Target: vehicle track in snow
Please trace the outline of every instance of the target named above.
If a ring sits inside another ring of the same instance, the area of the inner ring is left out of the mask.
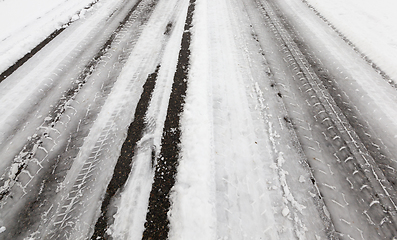
[[[308,2],[305,0],[301,1],[305,4],[320,18],[338,34],[343,40],[344,41],[350,46],[377,72],[392,86],[397,89],[397,83],[385,72],[374,62],[366,55],[351,41],[338,29],[326,18],[313,6]]]
[[[209,165],[200,170],[210,172],[200,184],[207,185],[209,197],[199,200],[208,204],[207,217],[220,222],[206,229],[206,236],[213,235],[220,239],[256,236],[276,238],[319,239],[321,234],[329,239],[374,238],[390,239],[397,234],[395,183],[393,156],[350,101],[348,95],[339,88],[333,76],[315,55],[276,4],[266,0],[247,2],[223,0],[212,5],[194,0],[124,0],[108,15],[104,25],[93,30],[95,34],[78,45],[82,48],[92,45],[93,55],[84,50],[75,54],[79,66],[62,69],[54,74],[67,70],[77,73],[56,76],[55,80],[74,80],[64,85],[52,84],[43,86],[42,93],[36,93],[39,104],[29,103],[33,109],[21,115],[21,121],[13,124],[0,144],[0,153],[10,149],[17,153],[10,159],[4,157],[3,165],[7,165],[0,179],[0,226],[6,226],[6,231],[0,234],[0,239],[166,239],[189,229],[178,228],[178,214],[183,215],[173,204],[180,205],[172,190],[178,182],[179,160],[189,164],[189,159],[183,159],[183,139],[187,139],[196,145],[194,128],[190,137],[183,138],[183,130],[190,127],[188,117],[184,116],[185,98],[189,91],[189,80],[204,83],[200,95],[187,95],[195,99],[188,106],[195,111],[197,100],[205,102],[209,121],[205,143]],[[0,82],[20,70],[19,66],[41,51],[51,42],[51,36],[33,51],[0,76]],[[263,43],[280,52],[286,66],[274,66]],[[196,64],[191,49],[200,52],[200,41],[206,41],[204,46],[210,48],[197,55],[210,62]],[[264,26],[272,41],[262,41],[255,30]],[[26,129],[28,140],[7,145],[18,137],[13,136]],[[233,33],[241,23],[252,23],[241,33]],[[209,79],[198,79],[197,68],[203,71]],[[39,108],[49,109],[44,116],[35,116]],[[257,10],[262,21],[248,15]],[[255,5],[249,12],[239,8]],[[56,101],[46,102],[53,93]],[[194,214],[185,219],[196,222]],[[61,36],[69,29],[64,29],[55,35]],[[268,68],[258,70],[251,66]]]
[[[59,183],[61,183],[79,151],[79,148],[87,135],[90,127],[96,118],[101,107],[109,94],[116,79],[128,57],[136,40],[139,36],[140,29],[147,21],[155,5],[153,1],[138,1],[127,11],[120,11],[126,13],[125,17],[118,24],[117,28],[111,30],[112,34],[95,55],[83,69],[77,79],[68,89],[55,105],[34,134],[29,139],[3,176],[1,192],[3,215],[16,216],[9,224],[6,236],[0,236],[17,238],[24,235],[39,223],[37,219],[49,213],[55,209],[50,203],[52,198],[56,196],[53,192],[59,192]],[[80,102],[78,95],[84,91],[86,83],[92,80],[94,72],[105,77],[105,81],[96,85],[99,91],[91,98],[93,101],[84,112],[77,112],[75,108]],[[108,73],[105,67],[104,60],[112,61],[114,64]],[[21,209],[23,203],[27,204]],[[13,203],[18,203],[10,208]],[[120,45],[124,47],[116,47]]]
[[[294,43],[295,43],[310,65],[313,71],[318,77],[321,82],[335,101],[335,103],[343,113],[346,118],[374,160],[390,182],[394,189],[397,182],[395,174],[396,169],[394,157],[387,148],[382,140],[372,128],[368,122],[364,120],[363,116],[350,100],[348,94],[341,89],[338,85],[336,77],[321,63],[321,60],[311,53],[310,48],[288,22],[288,20],[279,14],[279,18],[283,19],[283,23],[286,29],[291,35]],[[384,79],[385,77],[381,74]]]
[[[28,142],[23,147],[17,159],[18,166],[16,174],[11,179],[16,179],[24,167],[25,169],[25,163],[34,158],[35,153],[42,143],[43,141],[49,134],[46,129],[53,128],[59,123],[67,110],[71,108],[72,102],[80,92],[98,66],[110,49],[116,37],[124,26],[132,13],[135,9],[139,2],[131,10],[119,26],[99,50],[95,56],[91,59],[80,73],[76,80],[65,92],[54,106],[53,106],[51,111],[45,119],[44,117],[44,122],[39,127],[40,131],[35,133],[30,137]],[[7,194],[8,189],[3,186],[0,196],[2,200]],[[112,86],[106,86],[113,83],[105,83],[101,87],[105,89],[110,87]],[[14,175],[10,173],[15,172],[13,165],[8,173],[9,176]],[[120,60],[128,58],[128,53],[120,56]],[[108,93],[109,89],[104,94]]]
[[[56,37],[66,29],[69,25],[73,23],[73,19],[70,19],[67,23],[63,24],[63,26],[62,27],[55,30],[46,38],[30,51],[17,61],[11,66],[1,73],[0,74],[0,83],[14,72],[26,62],[31,58],[44,47]],[[96,0],[86,6],[84,9],[85,10],[89,9],[95,5],[99,0]],[[80,14],[81,10],[75,14]]]
[[[320,132],[328,146],[324,149],[334,155],[334,162],[329,164],[337,166],[338,172],[334,174],[339,176],[341,181],[345,178],[354,194],[355,204],[358,204],[361,214],[365,216],[370,226],[374,226],[373,230],[385,239],[392,238],[396,233],[395,205],[396,201],[392,184],[385,176],[382,170],[375,161],[381,156],[386,157],[379,150],[372,147],[368,150],[364,143],[370,147],[374,141],[370,139],[370,135],[364,132],[365,127],[361,125],[347,99],[342,96],[332,83],[332,81],[322,68],[314,62],[304,50],[308,49],[302,43],[294,41],[294,33],[282,17],[280,12],[275,12],[267,1],[261,1],[260,6],[276,37],[279,41],[287,63],[293,74],[298,87],[309,108],[315,123],[313,131]],[[284,119],[295,127],[301,127],[295,114],[290,112],[292,119]],[[313,179],[313,183],[320,185],[320,190],[325,187],[335,188],[319,179]],[[339,220],[331,211],[331,218],[334,223]],[[297,130],[297,135],[302,140],[302,131]],[[313,167],[313,160],[308,157],[308,164]],[[335,238],[343,237],[345,233],[341,232]],[[302,145],[306,153],[307,146]],[[331,196],[322,195],[326,199]],[[285,98],[280,92],[279,97]]]
[[[99,18],[103,26],[94,25],[89,35],[78,44],[66,58],[57,67],[49,76],[35,76],[32,72],[33,77],[42,78],[49,78],[44,81],[38,83],[41,88],[36,92],[28,92],[29,96],[33,100],[23,105],[27,105],[26,111],[18,115],[18,120],[11,124],[7,129],[3,129],[1,143],[0,150],[6,146],[5,142],[12,142],[18,131],[23,131],[27,126],[29,118],[36,117],[46,123],[57,122],[57,118],[62,115],[69,101],[75,98],[86,84],[88,79],[89,85],[96,81],[90,78],[96,68],[106,68],[107,62],[112,60],[113,52],[112,46],[120,44],[120,36],[126,35],[126,28],[121,33],[121,29],[125,24],[129,16],[124,16],[133,13],[127,8],[126,1],[122,1],[118,3],[126,7],[112,6],[117,8],[104,20]],[[117,52],[117,62],[123,62],[128,54],[127,48],[125,45],[122,50]],[[50,98],[58,98],[58,103],[43,104]],[[114,81],[114,73],[109,71],[108,76],[109,80],[102,80],[109,82]],[[10,81],[20,80],[17,78],[23,78],[26,76],[17,75],[16,78],[10,79]],[[1,119],[7,123],[9,115],[5,115],[5,120]],[[39,125],[43,124],[35,121],[35,124]],[[106,83],[104,83],[102,88],[106,88]],[[67,39],[73,43],[74,39]],[[48,115],[46,119],[41,115]],[[48,74],[46,71],[40,75]],[[114,64],[113,68],[119,67]],[[11,85],[10,90],[15,87]],[[74,28],[70,31],[77,31]],[[61,43],[61,48],[65,45]],[[30,78],[28,73],[26,78]],[[91,55],[94,50],[95,54]],[[19,85],[18,81],[15,85]],[[58,56],[61,58],[65,56]]]
[[[179,147],[181,134],[180,123],[180,115],[183,111],[184,101],[188,84],[188,76],[190,60],[190,55],[191,29],[196,0],[190,0],[189,3],[179,54],[178,61],[168,105],[167,114],[164,125],[160,154],[155,163],[155,174],[151,192],[150,194],[148,210],[146,218],[145,228],[142,239],[167,239],[169,230],[169,225],[168,212],[170,209],[171,203],[169,198],[171,189],[175,183],[175,179],[179,158]]]
[[[107,238],[110,236],[105,233],[108,228],[109,217],[108,210],[110,203],[115,194],[123,188],[131,172],[132,164],[132,160],[135,154],[135,150],[139,140],[141,140],[145,131],[147,131],[147,121],[145,117],[152,94],[153,90],[154,90],[160,65],[158,65],[155,71],[149,75],[143,87],[143,91],[135,111],[134,120],[129,127],[127,137],[121,149],[121,154],[117,161],[116,165],[114,169],[112,178],[106,190],[106,193],[101,206],[101,214],[96,223],[94,233],[91,238],[92,240]],[[152,164],[154,164],[155,159],[155,151],[152,149]]]
[[[126,97],[132,99],[132,103],[124,102],[119,104],[115,109],[111,109],[111,115],[104,124],[100,122],[91,128],[99,130],[98,134],[92,133],[86,138],[97,139],[91,143],[84,143],[82,156],[77,157],[80,163],[73,166],[64,182],[72,182],[65,190],[65,197],[61,198],[48,227],[43,226],[44,230],[41,236],[46,236],[50,238],[83,239],[90,237],[94,239],[109,238],[108,228],[114,221],[115,210],[118,206],[117,199],[124,190],[125,184],[135,163],[133,161],[142,149],[146,141],[142,139],[152,131],[152,123],[146,114],[148,105],[151,99],[160,65],[154,70],[150,67],[162,60],[164,49],[174,32],[173,21],[178,8],[172,4],[166,7],[172,10],[159,17],[158,2],[152,1],[143,1],[141,8],[146,17],[136,19],[144,24],[147,20],[150,26],[139,38],[128,63],[128,67],[120,75],[117,89],[111,94],[113,98],[120,94],[134,95]],[[120,118],[131,115],[128,111],[135,107],[134,119],[129,129],[127,138],[123,145],[121,141],[125,138],[119,135],[124,130],[124,126],[120,122]],[[88,224],[93,224],[92,227],[83,228],[75,222],[84,222]],[[104,197],[101,204],[96,207],[95,197]],[[146,71],[154,71],[147,76],[147,85],[143,80]],[[142,90],[141,99],[135,103],[136,95]],[[154,9],[157,13],[150,19],[147,14],[152,14]],[[113,153],[121,151],[121,155],[117,161],[117,155]],[[95,191],[93,200],[90,200],[91,191]],[[102,172],[104,168],[108,169],[106,173]],[[120,90],[120,84],[125,85]],[[102,184],[108,184],[104,189]],[[152,158],[154,153],[152,145]],[[159,19],[164,20],[159,24]],[[128,72],[133,72],[132,77]],[[108,111],[110,106],[106,104]],[[107,174],[113,172],[113,176]],[[162,6],[166,3],[161,1]]]

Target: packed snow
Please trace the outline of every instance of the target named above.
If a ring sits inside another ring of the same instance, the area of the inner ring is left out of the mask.
[[[70,1],[60,0],[40,0],[36,1],[16,0],[5,0],[0,2],[0,65],[0,72],[2,72],[22,57],[42,41],[54,31],[60,28],[64,25],[82,18],[90,8],[91,3],[97,2],[97,0],[74,0]]]
[[[347,1],[341,0],[305,0],[311,5],[327,19],[350,40],[354,43],[363,54],[367,55],[386,72],[395,81],[397,81],[397,62],[396,58],[397,54],[397,16],[395,12],[397,4],[394,0],[382,0],[375,2],[371,1],[351,0]]]
[[[195,5],[191,30],[188,86],[180,122],[181,136],[179,147],[176,181],[169,195],[171,206],[168,210],[169,228],[168,239],[178,240],[305,239],[395,239],[395,191],[386,178],[397,169],[397,90],[376,72],[362,56],[366,55],[392,79],[397,81],[397,31],[393,0],[372,1],[368,0],[286,0],[281,2],[270,0],[136,0],[132,1],[116,0],[2,0],[0,6],[0,71],[3,72],[56,30],[65,27],[64,31],[0,84],[0,188],[0,239],[90,239],[95,229],[95,223],[101,214],[101,204],[139,101],[146,78],[157,69],[156,84],[146,112],[143,136],[136,144],[130,174],[126,183],[109,203],[109,223],[104,232],[115,239],[142,239],[156,166],[156,158],[160,153],[164,124],[178,60],[189,5]],[[334,88],[350,110],[342,109],[336,105],[333,95],[313,77],[305,59],[312,54],[320,66],[327,67],[327,75],[336,78]],[[382,158],[392,161],[379,163],[364,151],[369,143]],[[371,141],[362,143],[355,132],[358,124]],[[341,39],[341,32],[359,51]],[[339,120],[333,125],[326,125],[330,118]],[[358,119],[353,128],[349,122],[353,118]],[[304,71],[308,80],[300,78]],[[333,136],[333,127],[340,132]],[[40,199],[38,206],[31,199]],[[342,116],[351,110],[352,116]],[[354,170],[349,164],[355,160]]]

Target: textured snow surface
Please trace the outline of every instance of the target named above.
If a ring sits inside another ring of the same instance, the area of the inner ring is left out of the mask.
[[[170,207],[167,211],[168,240],[345,239],[395,239],[395,190],[388,180],[397,181],[397,97],[396,90],[384,79],[328,25],[330,23],[393,79],[397,81],[397,19],[393,0],[374,1],[370,0],[283,0],[99,0],[0,0],[0,73],[5,70],[56,30],[68,24],[64,31],[0,84],[0,239],[89,239],[101,214],[101,205],[131,123],[135,120],[145,83],[149,77],[156,73],[155,85],[144,114],[142,135],[133,149],[123,150],[133,152],[128,179],[110,201],[106,234],[114,239],[140,240],[147,227],[145,223],[161,151],[165,125],[176,72],[181,55],[189,52],[187,87],[178,129],[181,134],[177,152],[172,152],[178,157],[177,172],[169,196]],[[186,29],[186,19],[194,1],[193,23]],[[190,36],[188,51],[181,51],[181,38]],[[324,22],[306,3],[314,8],[330,22]]]
[[[2,72],[32,49],[54,31],[71,21],[74,21],[84,16],[88,8],[83,9],[91,3],[97,0],[39,0],[35,1],[23,0],[5,0],[0,2],[0,72]]]
[[[395,81],[397,81],[397,23],[397,16],[396,12],[397,6],[397,2],[393,0],[366,1],[360,0],[306,0],[350,40],[358,47],[360,51],[366,55],[382,68]]]

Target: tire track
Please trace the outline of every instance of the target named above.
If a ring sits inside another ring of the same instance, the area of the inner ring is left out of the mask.
[[[141,11],[148,6],[153,10],[155,1],[147,1],[151,4],[142,5],[136,14],[140,0],[130,10],[117,29],[106,42],[95,56],[80,74],[80,82],[73,85],[63,96],[59,101],[53,112],[48,115],[36,132],[24,146],[19,155],[15,157],[14,162],[0,181],[5,184],[0,188],[2,200],[1,204],[3,211],[14,211],[14,215],[19,217],[14,219],[15,223],[6,224],[11,226],[6,232],[7,236],[14,238],[25,234],[32,227],[39,224],[37,218],[47,219],[48,215],[54,209],[49,200],[57,195],[52,192],[58,192],[59,184],[65,177],[79,151],[81,145],[91,126],[95,120],[115,81],[129,55],[136,40],[140,34],[140,30],[131,31],[129,38],[125,38],[122,33],[124,29],[144,25],[148,19],[143,21],[139,16],[152,13],[149,11]],[[101,86],[100,92],[95,95],[93,105],[89,104],[85,114],[77,112],[72,106],[76,104],[76,98],[91,75],[99,68],[103,58],[108,58],[112,57],[109,52],[113,45],[118,44],[122,37],[130,49],[119,49],[117,55],[113,57],[118,59],[105,82]],[[13,194],[11,202],[17,202],[16,206],[22,207],[22,203],[26,203],[26,207],[14,210],[3,208],[7,203],[10,192]],[[62,140],[58,137],[70,133],[68,140]],[[10,189],[15,186],[22,189],[21,193]],[[137,24],[132,26],[131,22],[138,22]]]
[[[378,134],[373,130],[369,123],[365,121],[362,115],[350,100],[348,94],[341,89],[338,85],[337,80],[328,70],[327,67],[322,64],[321,60],[317,58],[310,52],[310,48],[298,34],[293,29],[286,18],[280,15],[279,17],[283,20],[283,24],[292,37],[294,42],[300,50],[321,82],[335,101],[336,104],[346,117],[367,149],[369,153],[376,162],[392,185],[394,187],[397,182],[397,179],[395,175],[396,167],[394,163],[395,156],[393,156],[387,148],[381,138],[377,137]]]
[[[326,18],[313,6],[310,4],[305,0],[300,0],[309,8],[321,19],[331,28],[342,38],[345,43],[352,47],[355,52],[361,56],[361,58],[365,60],[376,72],[382,76],[382,78],[386,80],[393,88],[397,89],[397,83],[384,71],[372,60],[366,55],[351,41],[339,30]]]
[[[363,211],[370,225],[377,226],[373,229],[380,235],[387,238],[396,234],[395,222],[396,201],[389,191],[393,189],[360,139],[352,126],[312,68],[310,64],[280,22],[276,14],[267,2],[263,2],[261,6],[266,16],[271,22],[273,29],[277,37],[282,44],[282,50],[286,56],[285,59],[288,63],[293,73],[295,73],[300,83],[300,89],[303,94],[307,96],[307,102],[311,107],[314,117],[316,121],[322,129],[322,133],[334,152],[336,164],[339,164],[339,169],[346,177],[356,195],[357,203]]]
[[[280,181],[285,183],[282,189],[291,188],[291,191],[286,191],[294,197],[297,197],[297,202],[291,201],[288,207],[291,212],[290,215],[294,214],[294,232],[302,235],[297,234],[297,238],[304,236],[309,239],[314,236],[321,238],[320,235],[324,234],[327,239],[336,239],[336,234],[334,225],[330,218],[320,190],[317,185],[314,179],[313,169],[304,151],[307,147],[301,143],[298,134],[302,134],[298,126],[305,129],[304,138],[311,140],[310,147],[319,147],[318,142],[314,140],[310,132],[311,128],[310,124],[302,119],[305,112],[296,102],[294,98],[295,94],[289,90],[287,86],[280,82],[278,73],[274,72],[273,66],[279,65],[273,62],[278,58],[272,53],[270,54],[262,44],[266,44],[270,45],[277,40],[270,36],[266,38],[257,29],[263,27],[255,25],[255,21],[264,13],[256,10],[261,4],[256,0],[253,6],[245,3],[244,6],[247,10],[247,14],[250,20],[251,36],[255,43],[255,50],[259,49],[258,53],[262,56],[262,61],[265,67],[263,71],[264,75],[268,78],[270,89],[266,87],[260,87],[261,83],[256,82],[254,88],[257,95],[257,100],[262,112],[261,113],[268,131],[271,136],[270,140],[276,160],[275,166],[284,158],[289,162],[282,167],[276,167]],[[296,206],[303,194],[296,187],[293,182],[298,177],[300,183],[307,182],[302,179],[306,174],[297,176],[296,162],[289,159],[297,159],[307,174],[308,185],[310,185],[307,190],[305,199],[312,199],[313,204],[310,208],[310,203],[305,202],[306,210],[306,215],[310,210],[315,218],[315,211],[318,212],[320,223],[316,226],[311,225],[313,218],[309,219],[303,216]],[[283,135],[288,134],[291,138],[289,141],[280,143],[279,135]],[[285,146],[291,146],[298,156],[288,154]],[[275,98],[276,105],[269,105],[269,99]],[[293,117],[289,114],[291,104],[295,107],[291,110],[294,112]],[[265,25],[269,25],[269,18],[264,18]],[[306,231],[311,227],[320,231]],[[298,121],[302,126],[296,125],[294,121]],[[285,171],[291,174],[285,175]],[[280,129],[276,128],[279,123]],[[320,152],[322,149],[315,149]],[[268,34],[272,34],[270,29]]]
[[[394,157],[387,148],[381,139],[376,137],[378,135],[372,128],[369,123],[365,121],[359,111],[354,106],[349,99],[348,95],[338,87],[335,77],[325,68],[327,67],[321,65],[319,60],[314,59],[308,51],[309,48],[302,42],[294,39],[294,41],[299,47],[313,69],[313,70],[319,78],[335,101],[335,102],[355,131],[367,150],[382,171],[384,172],[385,176],[392,185],[394,192],[397,181],[395,174],[396,169]]]
[[[79,88],[84,89],[84,77],[89,83],[93,83],[98,80],[98,76],[92,76],[88,71],[95,71],[100,72],[97,68],[106,69],[107,61],[115,59],[111,57],[116,53],[120,55],[116,61],[121,64],[129,54],[130,49],[123,48],[122,53],[113,51],[117,45],[121,46],[123,36],[127,33],[127,29],[133,29],[138,36],[140,31],[133,28],[139,28],[137,23],[131,24],[132,20],[136,21],[139,16],[130,16],[130,23],[125,25],[115,36],[114,30],[118,28],[125,20],[127,14],[130,9],[136,2],[136,0],[130,3],[126,0],[121,2],[109,7],[116,9],[108,16],[99,17],[94,14],[84,24],[77,27],[77,31],[80,28],[85,29],[84,25],[93,25],[93,27],[80,43],[72,45],[74,50],[67,51],[62,40],[60,48],[63,48],[70,54],[59,56],[67,58],[64,61],[60,62],[56,70],[51,72],[48,76],[44,75],[44,79],[51,80],[41,81],[40,88],[37,92],[30,92],[29,95],[35,100],[29,103],[16,100],[18,104],[23,104],[24,112],[20,114],[17,121],[7,129],[3,129],[2,135],[7,137],[2,137],[0,147],[0,151],[3,151],[6,146],[5,142],[13,142],[18,132],[23,132],[24,128],[29,124],[28,120],[34,118],[42,119],[47,116],[63,110],[59,104],[64,104],[67,99],[66,93],[73,94],[73,90]],[[35,82],[35,77],[42,78],[46,71],[44,68],[28,63],[33,67],[44,70],[43,74],[33,73],[33,79],[30,74],[21,77]],[[104,82],[103,89],[111,85],[115,78],[115,74],[108,73],[108,79],[100,79]],[[72,28],[72,32],[66,30],[65,37],[75,42],[73,38],[80,37],[73,32],[76,28]],[[109,38],[112,34],[116,39],[111,46],[107,46],[107,51],[103,51],[106,44],[109,44]],[[44,104],[51,98],[58,102],[50,104]],[[105,52],[99,59],[95,59],[101,51]],[[96,24],[92,19],[99,21],[104,24]],[[36,125],[42,125],[38,120],[34,121]],[[50,57],[58,57],[53,54],[49,53]],[[132,39],[138,38],[130,33]],[[5,119],[12,118],[7,114]],[[35,131],[31,128],[31,135]],[[26,133],[25,138],[30,137]],[[27,84],[21,84],[26,87]],[[97,64],[96,68],[93,64]],[[119,7],[124,5],[124,8]],[[114,68],[119,67],[115,65]]]
[[[81,239],[90,238],[95,228],[86,229],[76,222],[82,222],[89,224],[95,223],[100,213],[101,203],[95,199],[104,196],[109,200],[102,205],[106,212],[102,214],[106,217],[101,220],[102,224],[97,224],[97,238],[110,238],[106,227],[113,223],[114,197],[106,197],[105,192],[115,165],[118,157],[111,152],[118,152],[123,144],[124,136],[119,135],[125,131],[120,129],[128,129],[128,123],[121,119],[133,114],[128,112],[127,102],[123,102],[115,108],[109,108],[117,95],[121,95],[135,93],[140,94],[140,90],[144,83],[145,75],[154,68],[156,63],[161,57],[169,36],[162,33],[160,29],[167,26],[157,25],[159,19],[169,19],[169,13],[163,17],[158,16],[157,1],[143,1],[139,11],[145,14],[151,14],[152,10],[157,9],[156,16],[144,18],[150,22],[145,27],[150,31],[143,31],[130,57],[119,78],[115,91],[112,91],[110,102],[106,102],[105,109],[101,111],[102,120],[91,128],[96,129],[97,134],[91,130],[88,137],[92,141],[85,141],[80,154],[76,159],[75,163],[68,172],[68,177],[62,182],[68,185],[63,188],[61,196],[55,201],[56,205],[48,224],[41,224],[45,232],[39,236],[44,236],[50,239]],[[116,199],[120,192],[124,190],[123,183],[117,182],[116,170],[113,182],[120,185],[120,190],[115,190],[114,194]],[[131,106],[137,105],[139,95],[133,94]],[[141,144],[139,140],[135,149],[129,150],[135,156]],[[143,133],[147,134],[146,130],[151,132],[152,122],[148,120],[149,127],[145,128]],[[102,112],[112,112],[111,116],[105,117]],[[128,169],[128,163],[123,162],[124,167]],[[154,67],[146,70],[148,64]],[[108,118],[105,127],[103,120]],[[142,18],[135,19],[141,23]],[[149,49],[143,52],[138,49],[145,49]],[[153,38],[153,33],[159,37]],[[147,40],[148,36],[153,39]],[[126,173],[124,177],[130,175]],[[151,54],[149,56],[143,54]]]
[[[29,52],[25,54],[22,58],[16,61],[15,63],[0,74],[0,83],[9,76],[13,73],[26,62],[55,38],[60,34],[69,26],[74,22],[71,18],[67,23],[65,23],[62,27],[55,30],[46,38],[35,47]],[[80,14],[81,11],[89,9],[95,5],[99,0],[95,0],[95,1],[89,4],[77,13],[75,14]]]
[[[148,212],[146,218],[145,229],[143,233],[142,239],[167,239],[169,230],[169,220],[167,214],[170,208],[171,203],[169,198],[171,189],[175,183],[175,178],[178,161],[181,130],[179,125],[180,119],[180,114],[182,113],[187,87],[190,57],[190,51],[191,31],[192,23],[195,6],[195,0],[190,0],[184,28],[176,71],[174,77],[174,82],[172,86],[172,90],[169,101],[166,118],[163,131],[163,138],[161,142],[161,147],[160,156],[156,159],[155,166],[155,172],[154,181],[150,195],[149,200]]]
[[[71,102],[75,99],[77,95],[82,89],[87,82],[89,78],[97,68],[103,58],[110,49],[116,38],[127,22],[142,0],[139,0],[130,10],[127,15],[96,54],[84,68],[79,75],[77,79],[73,84],[63,95],[54,106],[53,109],[45,119],[40,128],[46,130],[37,132],[29,138],[28,142],[25,144],[20,153],[14,160],[14,162],[8,171],[1,178],[3,186],[0,186],[0,201],[8,194],[11,187],[15,184],[16,180],[29,161],[32,159],[36,152],[49,134],[47,129],[54,128],[64,114]]]
[[[113,197],[125,184],[130,174],[132,166],[132,161],[138,141],[142,138],[147,125],[145,117],[153,91],[154,90],[160,65],[158,65],[154,73],[149,75],[143,87],[143,91],[135,111],[134,120],[129,127],[127,137],[121,149],[121,154],[116,164],[112,178],[106,190],[106,193],[101,206],[101,214],[95,225],[95,229],[91,239],[108,239],[110,236],[106,234],[109,219],[108,212],[108,207]]]

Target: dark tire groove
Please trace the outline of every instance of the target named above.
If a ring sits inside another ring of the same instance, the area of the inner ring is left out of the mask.
[[[158,65],[154,73],[148,75],[148,77],[143,87],[143,91],[135,111],[134,118],[128,129],[128,134],[126,139],[121,148],[121,154],[116,164],[112,178],[109,183],[101,207],[101,214],[96,223],[93,235],[92,235],[91,239],[107,239],[110,237],[106,233],[108,225],[108,207],[113,197],[125,184],[131,171],[132,165],[132,161],[137,143],[142,137],[146,126],[145,118],[153,90],[154,90],[160,65]]]
[[[63,28],[57,29],[53,32],[45,39],[35,47],[29,52],[7,69],[3,72],[0,75],[0,83],[9,76],[13,73],[26,62],[49,43],[57,36],[61,33],[67,28],[65,27],[61,27]]]
[[[30,51],[21,58],[18,60],[11,66],[3,72],[0,75],[0,83],[14,72],[31,58],[38,52],[54,39],[56,37],[66,29],[73,21],[69,20],[64,26],[54,31],[46,38]],[[89,9],[94,5],[100,0],[96,0],[96,1],[91,3],[84,8],[85,9]]]
[[[131,16],[138,6],[143,0],[139,0],[129,11],[125,18],[121,21],[119,25],[104,44],[103,44],[99,50],[89,62],[85,66],[78,76],[77,81],[67,90],[57,102],[54,106],[46,119],[44,120],[43,127],[54,127],[61,118],[63,114],[66,110],[66,107],[69,101],[74,99],[76,96],[87,82],[88,78],[93,74],[100,62],[103,56],[108,52],[117,36],[123,28],[130,18]],[[37,137],[34,137],[27,141],[21,151],[22,152],[26,152],[26,149],[29,149],[28,146],[36,144],[40,146],[42,141],[45,137],[43,132],[36,133]],[[31,160],[34,156],[33,154],[29,154],[24,156],[21,162],[20,166],[22,167],[21,170],[27,167],[25,163]],[[0,193],[0,201],[9,194],[9,188],[5,188]],[[19,174],[16,174],[13,180],[17,179]]]
[[[165,123],[163,130],[163,138],[161,144],[162,145],[159,157],[155,166],[155,175],[149,199],[149,205],[146,217],[145,229],[143,234],[142,239],[147,240],[158,240],[167,239],[169,231],[169,220],[167,214],[171,205],[169,197],[171,190],[175,183],[175,177],[177,170],[179,151],[180,138],[181,134],[180,125],[180,114],[182,113],[185,100],[185,96],[187,88],[187,83],[190,60],[190,49],[191,34],[190,29],[192,26],[193,15],[195,7],[195,0],[190,0],[187,16],[185,22],[183,37],[182,38],[177,67],[174,77],[174,82],[172,86],[172,90],[169,101]]]

